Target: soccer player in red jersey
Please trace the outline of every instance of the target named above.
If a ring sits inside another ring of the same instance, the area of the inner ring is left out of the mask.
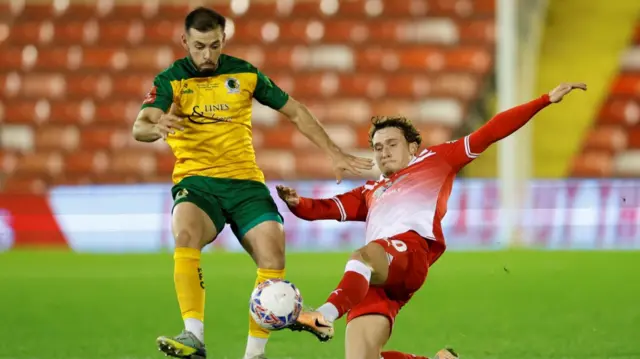
[[[290,329],[311,332],[322,341],[330,340],[334,334],[333,321],[347,315],[346,359],[426,359],[426,357],[382,350],[390,335],[396,315],[424,283],[429,269],[444,252],[446,247],[441,222],[447,210],[447,203],[456,174],[492,144],[506,137],[526,124],[535,114],[552,103],[556,103],[574,89],[586,90],[586,85],[581,83],[566,83],[558,86],[549,93],[529,102],[498,114],[479,129],[461,139],[429,147],[418,153],[422,138],[411,122],[402,117],[373,117],[369,143],[373,149],[375,160],[382,174],[378,181],[371,181],[348,192],[329,199],[301,198],[292,188],[277,186],[278,193],[295,215],[306,220],[366,221],[366,245],[355,251],[346,265],[344,276],[325,303],[315,311],[303,312]],[[459,357],[452,349],[443,349],[436,354],[436,359],[453,359]]]

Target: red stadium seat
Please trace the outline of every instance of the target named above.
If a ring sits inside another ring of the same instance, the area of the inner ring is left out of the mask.
[[[29,193],[44,194],[49,187],[48,183],[43,176],[37,175],[16,175],[7,177],[2,183],[1,181],[0,192],[18,194]]]
[[[88,175],[95,174],[99,175],[103,173],[109,168],[110,157],[108,153],[100,151],[96,152],[88,151],[78,151],[65,155],[64,159],[65,169],[65,174],[90,176]]]
[[[157,174],[165,176],[165,182],[169,181],[174,168],[175,162],[176,160],[174,154],[157,154],[156,157],[156,172]]]
[[[50,102],[50,121],[58,123],[73,123],[80,124],[89,123],[93,121],[95,114],[95,109],[92,101],[89,100],[85,101],[62,101]]]
[[[144,32],[144,44],[149,43],[166,45],[169,40],[175,43],[180,43],[181,35],[184,31],[184,26],[182,21],[173,21],[164,20],[145,23]]]
[[[34,129],[36,149],[40,151],[73,151],[77,149],[80,142],[80,132],[78,128],[74,126],[41,126]]]
[[[4,150],[0,147],[0,174],[5,175],[9,175],[15,171],[20,155],[16,152]]]
[[[130,174],[139,175],[148,175],[156,173],[156,158],[153,153],[148,152],[132,151],[125,150],[125,151],[112,152],[109,156],[110,163],[108,170],[111,173],[116,174],[120,174],[125,176]]]
[[[37,115],[36,106],[37,108],[37,101],[29,100],[21,100],[17,101],[12,101],[9,107],[6,102],[3,104],[4,112],[4,122],[9,124],[14,123],[32,123],[36,121],[36,119],[45,114],[47,118],[49,113],[44,113],[41,105],[40,108],[39,115]]]
[[[40,152],[26,153],[21,156],[16,169],[16,174],[21,175],[53,175],[62,173],[64,165],[63,156],[57,152],[46,151],[44,152]]]
[[[54,43],[57,45],[72,45],[88,44],[96,42],[98,40],[100,32],[100,27],[98,22],[94,20],[92,21],[82,21],[77,20],[73,21],[58,21],[54,23],[53,28]]]
[[[78,47],[71,53],[68,48],[56,48],[40,47],[30,45],[20,48],[18,58],[21,59],[21,66],[7,66],[7,68],[17,68],[22,67],[23,69],[36,71],[40,70],[45,71],[53,71],[65,69],[72,63],[71,59],[77,54],[81,54],[82,50]]]
[[[95,121],[99,123],[110,124],[113,126],[118,126],[121,128],[129,130],[141,108],[143,96],[139,95],[134,97],[131,95],[128,100],[120,99],[114,99],[113,101],[95,102]]]
[[[609,124],[632,125],[640,122],[640,101],[637,101],[626,98],[611,98],[601,107],[598,119],[598,123],[603,124]]]
[[[91,47],[83,47],[80,66],[82,69],[99,70],[121,70],[128,67],[128,54],[123,49],[113,48]]]
[[[10,29],[8,41],[13,44],[36,44],[40,42],[40,33],[39,29],[43,21],[25,21],[23,22],[18,22],[10,27]]]
[[[576,176],[585,177],[608,177],[612,175],[613,171],[613,161],[611,155],[605,151],[590,151],[579,155],[574,160],[572,167],[572,171]]]
[[[640,126],[636,126],[628,129],[628,147],[632,149],[640,149]]]
[[[296,176],[300,176],[307,179],[318,178],[331,178],[333,175],[333,169],[331,160],[321,152],[315,151],[308,151],[306,152],[297,153],[295,160]]]
[[[176,58],[172,49],[169,45],[165,47],[139,47],[132,49],[128,52],[128,63],[126,67],[131,70],[142,71],[148,71],[154,69],[159,72],[169,66]]]
[[[41,73],[26,73],[21,76],[17,75],[19,86],[20,96],[24,98],[50,98],[52,99],[64,97],[66,88],[65,80],[63,74]]]
[[[23,49],[22,47],[11,47],[3,46],[2,51],[2,56],[0,56],[0,67],[7,70],[12,69],[16,70],[22,68],[23,63],[22,59]]]
[[[484,18],[482,19],[475,19],[467,21],[457,21],[461,42],[469,43],[492,44],[495,42],[495,24],[492,18]]]
[[[640,98],[640,74],[634,74],[630,73],[628,74],[621,74],[617,77],[612,86],[611,95],[618,96],[627,96],[631,97]]]
[[[585,149],[590,150],[602,150],[614,153],[627,147],[627,137],[624,128],[616,126],[602,126],[591,130],[588,134],[586,140]]]
[[[131,136],[130,131],[126,132],[117,127],[92,127],[94,126],[83,129],[79,144],[80,150],[106,150],[112,148],[122,148],[126,142],[125,138]]]
[[[296,173],[295,164],[296,166],[296,154],[289,150],[277,150],[273,151],[267,150],[263,150],[256,154],[257,163],[264,172],[273,174],[277,174],[278,178],[292,178]]]
[[[634,43],[640,45],[640,23],[639,21],[635,28],[634,33],[633,39]]]

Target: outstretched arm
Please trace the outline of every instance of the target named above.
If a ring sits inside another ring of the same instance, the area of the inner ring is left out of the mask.
[[[575,89],[586,90],[586,85],[581,83],[569,83],[560,85],[550,92],[534,100],[499,113],[477,130],[462,139],[434,147],[433,149],[442,153],[446,156],[452,166],[459,169],[477,157],[491,145],[496,142],[512,134],[522,127],[528,122],[540,111],[552,103],[560,102],[565,95]]]
[[[280,185],[277,185],[278,196],[285,202],[293,214],[302,219],[310,221],[319,220],[358,221],[365,221],[367,216],[367,210],[366,201],[362,193],[364,187],[359,187],[346,193],[338,195],[332,198],[320,199],[316,199],[300,197],[294,189]]]
[[[484,151],[492,144],[508,136],[518,130],[533,118],[538,112],[546,107],[550,104],[560,102],[564,96],[574,89],[579,89],[586,90],[586,84],[580,83],[567,83],[560,85],[550,92],[534,100],[519,106],[510,109],[500,113],[495,116],[478,130],[469,135],[468,143],[470,154],[476,155]]]

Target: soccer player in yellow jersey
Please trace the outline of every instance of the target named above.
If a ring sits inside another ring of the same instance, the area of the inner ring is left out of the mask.
[[[252,144],[251,117],[253,99],[280,112],[290,119],[302,133],[331,156],[338,181],[343,171],[354,173],[372,168],[372,161],[346,154],[334,144],[317,120],[306,107],[292,98],[252,65],[244,60],[221,53],[225,43],[225,18],[216,12],[206,8],[197,8],[186,16],[183,44],[189,55],[175,62],[155,78],[152,90],[147,95],[133,127],[133,135],[137,141],[152,142],[162,138],[168,143],[176,157],[173,178],[172,196],[174,200],[172,228],[176,246],[174,256],[174,284],[186,330],[174,337],[162,336],[157,339],[159,349],[171,356],[183,358],[205,358],[204,324],[205,287],[200,262],[202,248],[214,240],[227,223],[258,266],[256,284],[268,279],[283,278],[285,274],[285,244],[282,218],[266,186],[263,174],[257,165]],[[249,334],[245,358],[263,358],[269,332],[260,327],[249,317]]]

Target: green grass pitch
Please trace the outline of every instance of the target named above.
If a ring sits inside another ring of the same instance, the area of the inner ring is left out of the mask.
[[[431,355],[447,344],[456,348],[464,359],[534,359],[640,358],[640,252],[546,252],[507,251],[503,252],[447,252],[431,270],[425,286],[399,315],[389,349]],[[172,278],[173,262],[170,254],[140,255],[93,255],[62,252],[17,252],[0,253],[0,359],[140,359],[164,357],[155,348],[154,339],[161,334],[174,334],[182,329]],[[254,266],[246,254],[208,253],[202,257],[207,291],[206,303],[206,340],[210,359],[241,359],[247,334],[248,297],[255,278]],[[288,254],[288,278],[299,286],[307,305],[319,305],[339,281],[348,253],[328,254]],[[334,341],[322,344],[308,333],[278,332],[273,335],[268,348],[268,358],[327,359],[344,358],[344,325],[341,321]]]

